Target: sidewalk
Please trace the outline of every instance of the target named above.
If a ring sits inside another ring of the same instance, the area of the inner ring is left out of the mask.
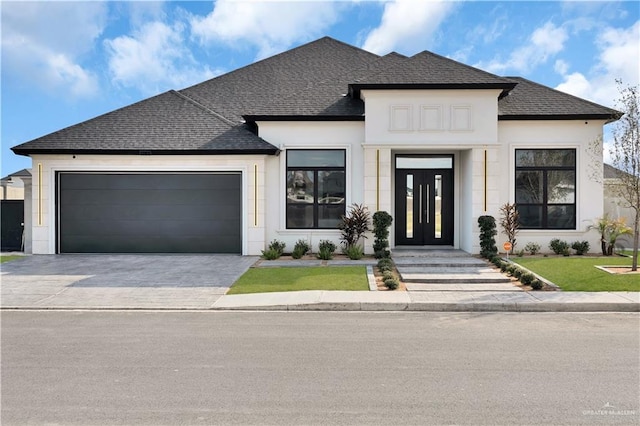
[[[417,292],[381,291],[360,292],[356,291],[302,291],[295,292],[261,293],[241,295],[225,295],[215,302],[212,309],[219,310],[287,310],[292,311],[315,310],[372,311],[410,311],[497,312],[640,312],[640,292],[494,292],[488,291],[468,292],[446,291]]]

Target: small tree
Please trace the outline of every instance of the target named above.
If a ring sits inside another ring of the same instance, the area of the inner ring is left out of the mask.
[[[516,238],[519,228],[519,214],[516,208],[516,204],[505,203],[500,209],[501,215],[500,224],[504,233],[507,237],[512,246],[510,252],[512,255],[516,246]]]
[[[378,211],[373,214],[373,230],[375,239],[373,245],[374,254],[376,258],[386,258],[390,257],[388,236],[389,238],[389,227],[392,223],[393,219],[391,215],[385,211]]]
[[[638,263],[638,253],[640,225],[640,95],[640,86],[628,86],[624,87],[621,80],[616,80],[620,96],[616,104],[624,113],[613,129],[613,142],[610,148],[611,159],[614,167],[621,171],[617,176],[620,183],[617,187],[617,195],[622,199],[623,207],[634,209],[635,214],[634,221],[632,225],[633,241],[632,271],[637,271]]]
[[[365,233],[370,230],[370,215],[367,207],[359,204],[354,204],[349,207],[346,215],[342,216],[342,220],[338,227],[341,231],[341,238],[344,250],[347,250],[359,244],[361,238],[366,238]]]

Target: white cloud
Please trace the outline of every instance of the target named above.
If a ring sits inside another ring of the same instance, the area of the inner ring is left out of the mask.
[[[567,30],[563,26],[557,27],[552,22],[547,22],[541,27],[535,29],[529,38],[528,42],[511,52],[509,58],[503,61],[499,59],[495,59],[487,63],[480,63],[475,65],[492,73],[504,73],[508,70],[512,70],[522,73],[527,74],[537,66],[548,61],[548,59],[563,50],[564,45],[568,38]]]
[[[385,54],[402,47],[403,53],[413,54],[424,49],[426,41],[430,41],[441,23],[445,18],[455,7],[454,2],[441,1],[397,0],[385,4],[384,11],[380,25],[369,33],[362,47],[366,50],[379,54]]]
[[[563,76],[563,82],[556,87],[556,89],[609,106],[614,106],[614,101],[618,96],[618,91],[615,83],[615,79],[622,79],[624,84],[635,85],[640,84],[640,20],[628,28],[607,28],[596,35],[596,45],[599,51],[598,62],[587,75],[578,72],[568,73],[568,69],[556,69],[557,72]]]
[[[95,95],[98,91],[98,80],[96,74],[81,65],[81,57],[91,52],[105,27],[107,19],[107,8],[105,4],[96,2],[77,3],[73,2],[2,2],[2,65],[13,77],[22,82],[39,86],[51,92],[63,92],[74,97],[83,97]]]
[[[285,49],[295,42],[301,40],[309,40],[321,34],[338,19],[337,9],[342,6],[335,2],[302,2],[262,1],[258,2],[225,0],[218,0],[214,5],[214,10],[205,17],[197,16],[192,16],[190,20],[192,36],[204,45],[220,42],[239,47],[243,45],[257,46],[259,59],[272,55]]]
[[[145,24],[131,35],[125,35],[103,41],[109,57],[108,65],[113,82],[126,87],[133,87],[146,94],[154,94],[170,88],[178,89],[214,76],[220,72],[198,65],[185,43],[183,34],[185,30],[184,25],[177,21],[172,27],[160,21],[156,21]]]

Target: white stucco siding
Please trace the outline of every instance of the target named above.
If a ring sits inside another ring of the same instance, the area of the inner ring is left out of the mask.
[[[469,144],[473,145],[493,143],[497,140],[497,102],[500,90],[363,90],[361,96],[365,100],[366,120],[366,144],[420,145],[439,146],[457,144]]]
[[[259,136],[282,150],[278,157],[267,158],[266,167],[266,183],[265,192],[267,201],[267,221],[266,244],[275,239],[287,243],[286,251],[291,251],[297,240],[304,239],[311,243],[314,251],[321,239],[328,239],[339,245],[340,239],[339,230],[316,229],[286,229],[286,150],[291,149],[343,149],[346,153],[346,205],[365,203],[364,182],[366,178],[364,153],[362,147],[364,140],[364,121],[293,122],[279,121],[277,122],[258,122]],[[373,207],[367,204],[371,211]]]
[[[243,193],[242,204],[242,254],[257,255],[264,248],[266,207],[265,198],[265,184],[266,180],[265,157],[260,155],[236,156],[171,156],[75,155],[35,155],[31,157],[33,162],[32,197],[32,250],[34,254],[56,254],[55,176],[56,172],[73,171],[107,172],[241,172]],[[257,189],[255,185],[256,177],[254,171],[257,167]]]
[[[542,149],[567,148],[576,150],[576,230],[520,230],[517,239],[517,250],[523,249],[527,242],[535,242],[541,245],[543,251],[549,251],[548,244],[551,239],[558,238],[571,242],[581,240],[589,240],[592,252],[599,247],[598,236],[594,231],[588,231],[587,227],[603,214],[603,203],[602,172],[594,155],[593,144],[601,140],[603,121],[599,120],[569,120],[565,121],[499,121],[500,160],[498,192],[500,196],[498,204],[493,206],[489,213],[499,219],[500,215],[497,208],[507,202],[514,202],[515,186],[515,149]],[[505,240],[504,235],[498,235],[499,243]]]

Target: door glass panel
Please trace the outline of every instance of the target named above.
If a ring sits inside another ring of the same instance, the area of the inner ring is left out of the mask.
[[[435,212],[435,231],[434,235],[436,239],[442,238],[442,175],[436,174],[435,177],[435,188],[434,192]]]
[[[406,177],[406,238],[413,238],[413,206],[414,192],[413,175],[409,173]]]
[[[453,159],[452,157],[396,157],[396,169],[451,169],[453,165],[452,163]]]

